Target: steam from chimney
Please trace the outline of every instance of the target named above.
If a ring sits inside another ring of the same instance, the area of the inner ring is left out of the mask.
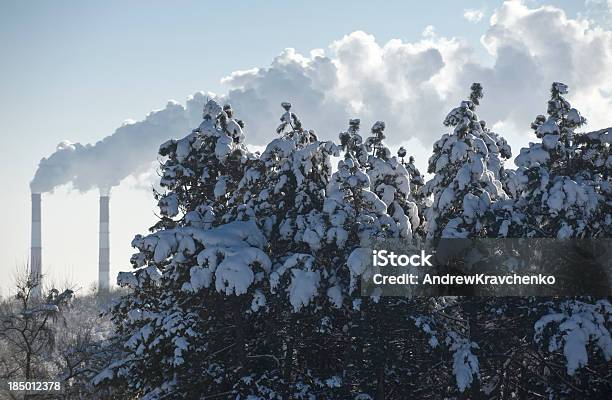
[[[275,120],[279,117],[278,103],[289,100],[307,127],[316,130],[320,138],[333,139],[349,118],[359,117],[365,127],[377,120],[386,121],[389,130],[388,143],[400,143],[408,132],[426,146],[433,144],[447,111],[465,96],[469,82],[479,81],[490,92],[481,109],[491,123],[501,122],[507,127],[529,126],[534,110],[546,103],[548,84],[562,76],[572,77],[568,82],[573,89],[573,98],[587,99],[591,110],[609,110],[609,98],[600,92],[600,87],[610,87],[612,74],[605,74],[612,66],[612,52],[601,51],[602,46],[610,48],[612,41],[610,30],[580,29],[578,21],[547,9],[507,3],[496,11],[481,41],[494,59],[484,65],[472,54],[474,49],[461,40],[439,36],[430,29],[424,30],[422,38],[409,42],[393,39],[384,44],[362,31],[355,31],[331,43],[328,51],[314,50],[305,56],[288,47],[267,66],[233,72],[220,81],[229,89],[220,102],[229,101],[240,118],[245,118],[250,144],[262,144],[274,137]],[[44,193],[59,185],[72,182],[79,191],[95,187],[113,187],[123,178],[154,161],[158,145],[173,137],[182,137],[200,123],[206,95],[198,92],[183,106],[171,102],[163,110],[151,113],[142,121],[120,127],[111,135],[94,145],[62,143],[54,154],[43,160],[32,182],[32,192]],[[589,74],[580,74],[582,63],[563,63],[567,54],[587,54],[588,65],[599,65],[597,79]],[[524,28],[527,46],[517,46],[511,32]],[[542,18],[541,24],[528,24],[535,12]],[[565,52],[550,52],[550,48],[570,49]],[[549,30],[555,34],[541,35],[540,29]],[[519,141],[520,128],[513,128]]]
[[[31,278],[35,280],[40,281],[42,274],[42,255],[41,220],[41,193],[32,193],[31,196],[32,207],[31,218],[31,246],[30,269]],[[40,294],[41,290],[40,282],[34,291],[34,294]]]
[[[98,289],[101,291],[106,291],[109,289],[110,271],[110,243],[109,220],[109,204],[110,198],[108,190],[100,190],[100,199],[99,244],[99,270]]]
[[[171,100],[164,109],[149,113],[143,121],[124,124],[113,133],[95,144],[83,144],[64,141],[59,144],[56,151],[48,157],[41,160],[34,177],[30,184],[32,195],[31,276],[36,279],[40,279],[42,271],[41,220],[41,194],[52,191],[60,185],[71,183],[75,189],[84,192],[96,187],[100,189],[99,273],[99,290],[109,290],[110,256],[109,241],[109,190],[120,183],[124,178],[148,168],[156,156],[159,145],[170,138],[184,136],[192,126],[197,126],[201,121],[203,107],[208,98],[216,97],[213,93],[206,94],[199,92],[187,99],[186,107]],[[40,284],[36,290],[40,293]]]
[[[116,129],[115,132],[94,144],[83,144],[66,141],[61,142],[54,153],[41,160],[30,186],[33,193],[44,193],[53,191],[58,186],[71,183],[75,189],[84,192],[94,188],[111,188],[118,185],[125,177],[144,171],[154,161],[160,144],[173,137],[182,137],[201,122],[202,110],[207,98],[215,97],[215,95],[198,92],[187,100],[186,106],[170,100],[164,109],[149,113],[144,120],[127,123]]]

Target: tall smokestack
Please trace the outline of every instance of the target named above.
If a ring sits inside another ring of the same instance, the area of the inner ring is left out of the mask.
[[[41,294],[42,262],[41,218],[41,193],[32,193],[31,196],[32,205],[31,216],[31,246],[30,269],[31,278],[39,282],[39,285],[33,289],[34,294]]]
[[[100,200],[100,210],[99,245],[99,279],[98,287],[100,291],[105,291],[109,289],[110,259],[109,232],[109,194],[101,191]]]

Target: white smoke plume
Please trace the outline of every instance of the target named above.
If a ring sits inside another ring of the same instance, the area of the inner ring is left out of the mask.
[[[70,182],[76,190],[83,191],[98,187],[102,194],[107,194],[110,189],[118,184],[126,177],[143,172],[149,168],[156,155],[160,144],[170,137],[179,137],[186,134],[189,128],[199,121],[206,98],[203,93],[198,93],[187,100],[186,106],[170,100],[164,109],[149,113],[143,121],[129,122],[116,129],[114,133],[94,144],[85,145],[66,141],[60,143],[53,154],[41,160],[37,171],[29,186],[34,193],[42,193],[51,191],[56,187]]]
[[[332,43],[327,50],[316,49],[304,56],[289,48],[285,50],[267,67],[234,72],[221,80],[230,90],[218,100],[230,103],[236,112],[236,117],[245,120],[247,142],[261,145],[273,137],[281,113],[280,102],[290,101],[306,127],[314,129],[321,139],[334,139],[350,118],[361,117],[363,130],[379,119],[387,123],[387,141],[392,145],[417,140],[427,148],[445,131],[442,122],[446,113],[468,95],[470,83],[477,81],[483,84],[486,93],[478,115],[507,135],[517,154],[516,144],[526,144],[530,123],[537,114],[545,112],[550,85],[554,81],[564,82],[570,86],[570,99],[589,119],[591,128],[610,126],[608,118],[612,105],[612,31],[582,16],[571,19],[560,9],[549,6],[531,8],[520,1],[506,1],[494,12],[481,38],[481,44],[491,57],[484,61],[463,38],[438,36],[433,27],[427,27],[418,41],[406,42],[396,39],[380,45],[373,36],[360,31],[351,33]],[[51,191],[55,186],[70,182],[79,190],[114,186],[123,178],[154,161],[158,145],[170,137],[180,137],[198,124],[205,95],[199,92],[184,106],[171,102],[166,109],[151,114],[143,121],[123,126],[95,145],[61,144],[53,155],[42,160],[32,184],[33,192]],[[417,154],[417,158],[426,159],[429,154]]]

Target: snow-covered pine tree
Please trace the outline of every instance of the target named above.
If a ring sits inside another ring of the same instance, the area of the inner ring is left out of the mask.
[[[208,100],[203,111],[203,122],[187,136],[179,140],[170,140],[161,145],[159,153],[165,160],[161,167],[162,175],[159,186],[166,189],[166,193],[155,193],[158,200],[162,218],[154,229],[176,226],[175,218],[180,214],[187,222],[209,226],[218,222],[225,211],[227,198],[242,177],[242,167],[250,156],[244,144],[243,125],[242,121],[233,118],[233,111],[229,103],[222,108],[215,100]]]
[[[612,159],[610,155],[610,128],[588,133],[574,132],[586,123],[585,118],[562,96],[568,93],[568,86],[555,81],[552,86],[547,116],[538,115],[531,127],[540,141],[522,149],[514,162],[518,167],[511,182],[518,194],[512,212],[514,217],[505,219],[509,230],[508,236],[569,239],[611,238],[612,234],[610,228],[612,220],[610,195]],[[584,369],[591,359],[603,360],[604,364],[612,358],[612,345],[609,329],[602,325],[609,320],[612,309],[608,300],[588,298],[562,298],[543,301],[531,308],[538,309],[538,320],[533,323],[534,341],[545,357],[557,360],[555,364],[546,367],[550,375],[561,377],[555,384],[542,388],[555,397],[563,397],[566,392],[584,388],[593,393],[602,393],[608,390],[593,366],[590,373]],[[575,272],[583,279],[589,275],[588,265],[580,265]],[[543,245],[542,252],[544,261],[553,257]],[[542,386],[540,382],[534,382],[534,387]]]
[[[162,218],[152,234],[134,238],[139,252],[132,259],[136,271],[121,274],[118,281],[132,289],[113,309],[117,342],[125,345],[113,364],[95,378],[96,384],[112,383],[128,396],[149,399],[217,398],[252,399],[381,399],[406,393],[425,398],[456,396],[517,396],[527,393],[579,393],[572,387],[590,385],[603,393],[606,384],[600,363],[583,372],[584,356],[572,360],[579,376],[550,390],[542,383],[552,379],[541,372],[549,354],[533,345],[524,333],[540,318],[532,310],[551,309],[535,327],[536,342],[555,350],[554,358],[580,335],[589,357],[590,342],[609,343],[601,321],[609,319],[609,305],[545,304],[529,298],[519,305],[506,299],[433,298],[429,299],[360,298],[357,283],[371,254],[364,246],[369,239],[410,238],[407,233],[412,230],[410,168],[391,155],[384,143],[384,124],[377,123],[365,143],[359,134],[359,120],[351,120],[347,131],[339,135],[344,156],[333,175],[329,159],[341,149],[333,143],[319,141],[313,131],[308,131],[286,102],[277,137],[260,156],[250,154],[243,144],[242,123],[236,120],[230,107],[208,102],[201,127],[183,139],[163,145],[162,185],[168,192],[159,195]],[[486,128],[474,113],[483,88],[473,85],[471,99],[450,113],[445,122],[455,130],[436,143],[429,170],[436,175],[421,191],[433,197],[428,230],[432,239],[448,236],[475,237],[501,234],[504,218],[491,223],[499,205],[510,206],[514,216],[520,214],[503,191],[499,180],[511,175],[501,168],[510,151],[502,138]],[[580,179],[609,200],[609,135],[604,131],[572,136],[570,164]],[[570,322],[579,316],[595,330],[575,330]],[[555,336],[554,326],[571,327]],[[512,334],[498,336],[500,329]]]
[[[290,258],[296,254],[314,256],[327,243],[331,243],[332,239],[323,235],[321,216],[327,186],[331,176],[330,156],[338,154],[338,147],[333,143],[319,141],[313,131],[304,130],[298,116],[292,112],[290,103],[282,103],[286,112],[281,118],[281,124],[276,131],[283,136],[270,142],[259,159],[255,160],[245,173],[230,201],[236,208],[232,220],[253,220],[274,245],[272,256],[276,263]],[[293,307],[297,310],[308,304],[308,299],[296,299],[289,299]]]
[[[386,213],[394,219],[395,224],[389,224],[393,237],[412,240],[414,230],[421,224],[416,203],[411,200],[410,176],[403,164],[395,157],[391,157],[390,151],[383,141],[385,125],[382,121],[377,121],[372,128],[372,136],[367,139],[366,144],[371,147],[374,154],[370,159],[367,168],[371,189],[387,206]]]
[[[314,132],[305,129],[289,103],[283,103],[284,112],[277,133],[282,136],[269,143],[253,170],[247,170],[244,183],[238,193],[244,204],[240,206],[241,218],[249,217],[255,220],[271,243],[270,254],[273,264],[269,282],[270,300],[266,302],[266,323],[263,327],[264,332],[258,340],[262,347],[278,354],[281,380],[279,390],[286,395],[303,396],[326,387],[329,398],[340,389],[336,368],[346,352],[335,339],[330,322],[336,309],[342,307],[343,299],[336,274],[338,258],[336,242],[344,240],[327,233],[325,217],[322,211],[331,174],[330,156],[338,154],[339,148],[335,144],[318,140]],[[310,352],[313,341],[326,348],[325,352]],[[257,388],[254,378],[252,386],[242,388],[244,394]]]
[[[436,175],[421,189],[422,194],[433,197],[433,202],[426,212],[427,240],[434,241],[444,238],[476,238],[494,235],[495,215],[493,205],[505,202],[509,199],[499,179],[504,176],[503,159],[510,157],[510,148],[502,137],[488,129],[485,122],[479,119],[475,112],[483,96],[483,90],[481,84],[473,83],[469,98],[449,113],[443,124],[454,127],[453,132],[445,135],[434,144],[434,153],[429,162],[428,172]],[[488,344],[488,337],[481,322],[487,311],[494,308],[488,299],[469,298],[444,298],[432,300],[429,312],[414,317],[415,322],[430,339],[430,345],[435,349],[448,351],[453,357],[452,369],[460,393],[470,389],[470,396],[479,392],[481,360],[476,355],[480,342]]]
[[[143,398],[178,397],[196,397],[205,385],[211,393],[229,391],[242,376],[240,367],[247,368],[245,352],[249,329],[244,310],[255,308],[261,302],[257,287],[271,268],[270,260],[264,251],[267,246],[266,239],[252,221],[221,224],[221,214],[227,211],[227,190],[237,185],[243,170],[242,165],[248,158],[244,147],[241,123],[233,119],[231,107],[222,108],[211,99],[204,108],[204,120],[199,128],[181,140],[166,142],[160,149],[160,154],[168,159],[162,166],[162,185],[169,190],[160,200],[163,219],[155,226],[156,232],[146,236],[137,235],[132,244],[140,251],[131,258],[135,271],[120,273],[118,283],[132,289],[113,309],[113,318],[118,335],[124,343],[124,355],[95,378],[99,385],[109,380],[115,384],[124,384],[126,392]],[[227,326],[235,327],[228,333]]]
[[[516,159],[517,171],[504,171],[506,178],[504,186],[515,199],[494,204],[499,223],[492,229],[504,237],[569,238],[585,238],[610,237],[610,192],[609,167],[612,163],[610,156],[610,142],[606,129],[584,134],[574,132],[587,121],[563,96],[569,91],[565,84],[554,82],[546,116],[538,115],[531,127],[540,141],[522,149]],[[612,348],[609,331],[600,324],[609,319],[611,310],[609,301],[589,298],[559,299],[546,299],[527,297],[497,302],[493,308],[499,310],[498,318],[515,320],[514,334],[509,334],[500,346],[520,348],[519,333],[532,329],[539,359],[556,359],[553,363],[544,363],[544,381],[541,376],[534,380],[531,373],[534,361],[531,354],[521,355],[523,367],[512,372],[535,392],[546,393],[552,397],[566,398],[567,393],[586,390],[595,395],[608,391],[595,366],[589,373],[581,369],[593,358],[609,362],[612,356]],[[553,259],[556,267],[559,262],[557,255],[542,242],[532,241],[531,246],[539,246],[540,266]],[[588,274],[588,265],[581,265],[575,272],[583,281]]]
[[[348,154],[360,165],[365,166],[368,160],[368,151],[366,146],[363,142],[363,137],[359,134],[360,126],[360,119],[350,119],[347,131],[340,133],[339,137],[342,150],[347,154]]]
[[[391,157],[389,150],[383,141],[385,124],[380,121],[375,123],[369,136],[363,145],[361,137],[355,138],[355,120],[350,120],[348,132],[339,134],[345,154],[332,178],[328,190],[324,208],[330,222],[328,230],[334,237],[343,238],[336,253],[340,255],[336,265],[348,266],[349,276],[341,270],[335,273],[340,279],[337,288],[349,300],[342,319],[332,319],[332,326],[341,327],[345,338],[351,346],[346,349],[345,359],[342,365],[344,382],[349,382],[360,391],[381,399],[390,393],[386,385],[392,382],[397,384],[399,376],[407,374],[411,367],[409,357],[403,357],[408,347],[401,338],[390,343],[385,338],[414,329],[412,322],[396,316],[406,314],[410,301],[402,299],[372,298],[359,298],[357,281],[364,270],[364,262],[370,256],[366,248],[373,240],[402,239],[411,242],[413,229],[419,225],[417,205],[410,201],[410,186],[408,173],[397,157]]]
[[[466,100],[448,114],[444,122],[445,126],[455,127],[453,132],[442,136],[434,145],[434,153],[429,160],[428,172],[434,174],[433,178],[426,183],[422,192],[428,196],[433,196],[433,203],[427,211],[427,239],[459,237],[480,237],[489,235],[488,226],[492,222],[491,203],[508,198],[495,172],[489,169],[491,159],[497,156],[488,149],[496,143],[488,134],[475,112],[476,104],[471,100]],[[477,101],[482,95],[482,87],[473,84],[470,98]]]
[[[414,157],[410,155],[408,162],[403,161],[407,151],[402,147],[398,151],[398,155],[401,159],[401,162],[408,172],[410,180],[410,195],[409,199],[416,204],[419,218],[419,223],[414,232],[418,238],[423,239],[425,238],[427,229],[426,224],[425,213],[428,206],[427,199],[422,190],[425,183],[423,175],[416,166]]]
[[[385,125],[379,122],[374,125],[377,130],[373,137],[377,142],[368,139],[367,144],[362,145],[360,137],[344,146],[344,159],[339,161],[338,170],[334,173],[328,186],[323,209],[331,226],[327,234],[334,238],[335,244],[341,248],[378,238],[382,239],[388,237],[389,229],[398,233],[400,232],[393,227],[396,223],[387,213],[387,206],[372,189],[373,187],[368,171],[372,169],[371,162],[379,162],[378,154],[383,153],[386,147],[382,147],[380,136]],[[364,160],[363,151],[367,152],[372,151],[378,155],[370,155]]]
[[[500,135],[488,128],[484,120],[479,120],[482,130],[481,138],[483,139],[487,147],[488,152],[487,161],[487,168],[494,173],[496,179],[501,180],[504,176],[504,160],[511,158],[511,149],[506,140]],[[484,97],[483,86],[479,83],[473,83],[471,89],[470,100],[474,106],[480,105],[480,100]]]
[[[379,120],[372,128],[372,134],[364,144],[357,133],[359,120],[350,120],[348,131],[340,134],[344,157],[338,164],[338,171],[333,174],[329,185],[323,211],[327,214],[330,227],[328,234],[333,236],[336,245],[344,247],[347,241],[352,244],[365,243],[372,239],[397,238],[412,239],[413,226],[417,228],[419,221],[416,204],[410,201],[410,186],[408,172],[395,156],[391,158],[389,148],[383,143],[385,124]],[[368,152],[373,152],[368,157]]]
[[[606,130],[589,134],[578,134],[574,131],[585,124],[586,119],[562,96],[568,92],[567,86],[561,83],[554,82],[551,89],[551,99],[548,104],[547,117],[539,114],[531,127],[541,141],[521,150],[515,161],[518,167],[513,180],[518,196],[516,206],[522,216],[521,220],[513,224],[512,228],[520,231],[514,234],[530,237],[545,237],[570,238],[610,236],[610,185],[609,166],[612,162],[610,158],[610,140]]]

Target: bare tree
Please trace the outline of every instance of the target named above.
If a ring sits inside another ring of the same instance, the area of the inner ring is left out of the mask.
[[[54,288],[40,289],[41,278],[32,276],[25,271],[21,271],[16,274],[15,294],[0,300],[0,381],[60,381],[62,386],[61,393],[39,393],[37,396],[21,392],[1,392],[0,397],[7,396],[14,399],[55,398],[60,399],[85,398],[105,398],[106,394],[94,393],[90,381],[107,363],[108,354],[112,353],[107,341],[111,326],[109,318],[100,313],[111,301],[115,292],[101,293],[93,291],[82,296],[75,296],[74,288],[61,291]],[[64,287],[72,287],[66,283]]]

